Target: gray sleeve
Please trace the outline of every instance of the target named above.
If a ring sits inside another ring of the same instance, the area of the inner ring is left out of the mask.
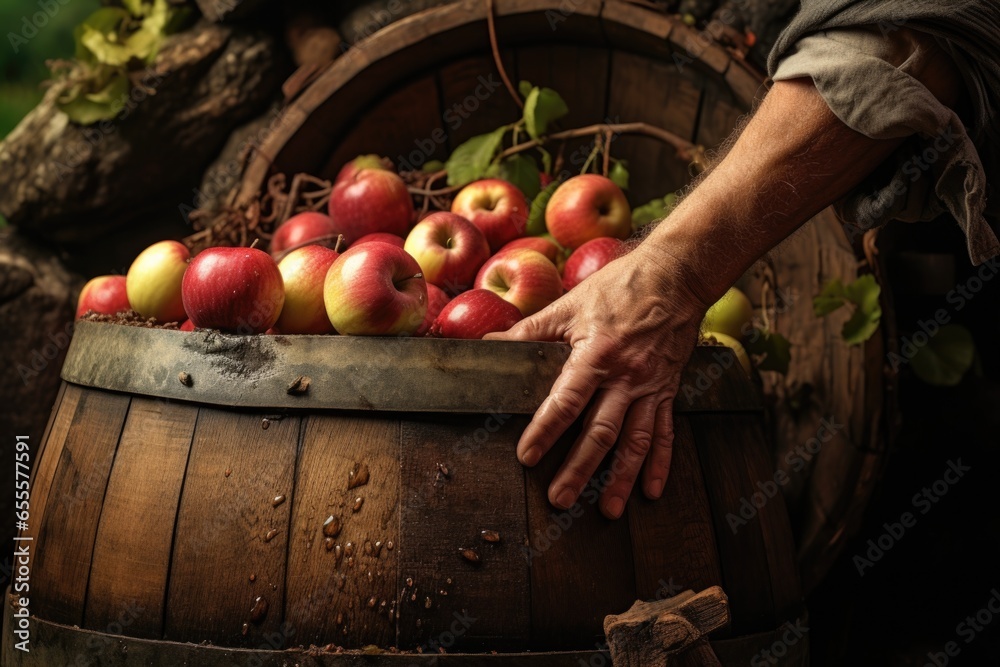
[[[948,212],[957,220],[967,236],[970,258],[978,264],[1000,253],[1000,242],[985,218],[987,179],[978,151],[954,111],[942,104],[921,82],[935,59],[946,57],[933,37],[903,28],[887,34],[876,26],[831,29],[801,37],[777,64],[772,76],[776,80],[810,77],[832,111],[844,124],[873,139],[906,138],[884,168],[876,171],[837,205],[840,216],[866,230],[891,220],[926,221]]]

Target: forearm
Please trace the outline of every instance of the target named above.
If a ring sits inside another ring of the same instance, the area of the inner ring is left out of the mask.
[[[650,236],[637,250],[669,272],[682,272],[669,277],[671,281],[681,280],[705,307],[716,301],[757,260],[821,210],[847,193],[893,152],[899,141],[872,140],[845,126],[830,110],[809,79],[776,83],[727,156]]]

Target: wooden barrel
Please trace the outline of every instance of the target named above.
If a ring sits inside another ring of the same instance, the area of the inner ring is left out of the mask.
[[[470,655],[464,664],[521,664],[515,656],[532,650],[536,664],[571,664],[603,657],[603,616],[624,611],[634,602],[720,585],[728,592],[733,623],[716,637],[717,651],[727,665],[745,661],[780,638],[782,625],[802,612],[789,524],[780,494],[766,501],[745,524],[734,528],[733,518],[770,473],[759,394],[726,348],[698,348],[684,380],[697,390],[678,408],[672,470],[661,501],[632,497],[622,520],[602,518],[590,491],[572,511],[557,511],[546,502],[546,487],[573,441],[569,433],[536,469],[524,470],[513,454],[519,435],[552,384],[569,350],[562,344],[302,336],[235,336],[80,322],[62,374],[65,382],[35,457],[30,528],[21,534],[35,548],[29,611],[34,642],[28,654],[6,645],[3,666],[72,664],[73,655],[99,648],[102,664],[354,664],[354,659],[316,650],[310,663],[301,647],[332,645],[371,653],[379,649]],[[14,624],[16,599],[4,606],[7,625]],[[399,664],[400,656],[385,655],[382,664]]]
[[[790,503],[801,571],[807,591],[819,582],[857,529],[885,463],[896,417],[893,373],[885,369],[885,353],[893,348],[891,305],[884,291],[882,305],[887,326],[865,345],[848,347],[839,335],[849,309],[824,319],[814,317],[811,302],[829,280],[852,281],[862,271],[872,271],[832,210],[826,209],[739,281],[759,310],[767,306],[770,325],[793,343],[790,373],[762,373],[774,470],[782,469],[791,479],[782,489]],[[429,160],[445,159],[461,142],[515,120],[521,113],[502,86],[490,52],[485,1],[467,0],[428,10],[389,25],[351,48],[281,114],[270,134],[250,161],[233,199],[238,207],[256,203],[272,174],[308,173],[332,180],[345,162],[362,153],[381,153],[401,165],[419,168]],[[764,91],[764,76],[713,39],[718,30],[698,31],[674,16],[617,0],[495,0],[496,28],[505,68],[512,79],[555,88],[566,100],[570,111],[565,128],[603,122],[646,122],[712,152],[722,144]],[[630,174],[629,201],[634,207],[689,184],[690,166],[670,147],[651,137],[622,135],[613,141],[612,154],[627,161]],[[841,426],[816,454],[804,459],[798,454],[830,419]],[[566,160],[589,151],[570,145]]]

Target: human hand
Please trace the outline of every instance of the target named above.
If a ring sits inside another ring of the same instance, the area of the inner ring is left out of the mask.
[[[549,501],[562,510],[573,505],[609,452],[615,450],[611,466],[612,480],[601,493],[600,510],[609,518],[620,517],[641,470],[644,493],[653,500],[660,497],[669,471],[673,437],[672,403],[678,391],[682,371],[696,343],[699,326],[706,308],[684,283],[677,263],[668,256],[657,255],[644,244],[597,272],[553,304],[505,332],[486,337],[493,340],[562,341],[572,345],[572,351],[550,393],[520,439],[516,454],[525,466],[535,466],[589,405],[581,434],[549,487]]]

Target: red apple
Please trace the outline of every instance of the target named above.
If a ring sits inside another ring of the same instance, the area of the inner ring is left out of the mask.
[[[161,241],[150,246],[141,252],[132,263],[126,277],[126,289],[129,303],[134,311],[147,318],[151,317],[161,322],[183,321],[186,317],[181,287],[190,256],[189,248],[176,241]]]
[[[324,290],[326,311],[331,322],[339,333],[349,335],[411,335],[420,328],[426,313],[428,302],[428,291],[417,262],[402,249],[388,243],[370,242],[349,249],[339,256],[330,268],[326,277]]]
[[[554,192],[546,205],[545,216],[547,229],[558,243],[566,248],[575,249],[592,239],[603,237],[626,239],[631,233],[631,210],[623,192],[614,182],[604,176],[593,174],[584,174],[569,179]]]
[[[85,284],[79,296],[76,316],[77,320],[89,311],[107,315],[115,315],[120,312],[131,310],[126,291],[126,277],[121,275],[107,275],[93,278]]]
[[[388,158],[379,156],[375,154],[361,155],[346,163],[339,172],[334,182],[334,184],[347,180],[353,179],[361,169],[380,169],[393,171],[393,164]]]
[[[451,212],[465,217],[483,232],[490,247],[491,252],[495,253],[507,243],[525,234],[528,214],[530,209],[522,192],[510,182],[498,179],[486,179],[471,183],[463,188],[453,200]]]
[[[362,168],[351,177],[336,184],[331,193],[329,204],[329,215],[348,242],[372,233],[381,232],[391,233],[403,237],[407,235],[415,215],[412,199],[403,180],[393,172],[382,169]]]
[[[192,332],[196,329],[193,323],[190,319],[186,319],[180,326],[178,330],[188,332]]]
[[[425,317],[420,327],[414,334],[420,336],[426,335],[431,326],[441,311],[450,302],[450,297],[440,288],[430,283],[427,283],[428,297],[428,305]]]
[[[276,329],[285,334],[325,334],[335,332],[326,312],[324,298],[324,290],[326,275],[330,267],[340,254],[335,251],[318,245],[308,245],[292,251],[279,262],[278,267],[284,283],[285,299],[280,315],[275,325]]]
[[[484,289],[473,289],[459,295],[447,304],[433,323],[428,334],[437,337],[467,339],[480,339],[489,333],[506,331],[523,318],[518,308],[492,291]]]
[[[528,248],[539,252],[546,256],[553,264],[557,264],[563,255],[563,250],[546,236],[530,236],[516,239],[503,246],[497,254],[499,254],[513,248]]]
[[[378,232],[363,236],[350,244],[353,247],[365,243],[375,241],[388,243],[396,246],[400,248],[404,247],[405,238],[393,234]]]
[[[204,250],[194,258],[184,276],[182,289],[184,306],[194,326],[198,328],[210,328],[243,334],[257,334],[267,332],[277,321],[285,299],[282,275],[273,259],[266,253],[255,248],[237,247],[212,247]]]
[[[303,212],[291,217],[277,228],[270,243],[270,254],[277,259],[289,250],[311,243],[331,248],[335,247],[340,233],[330,217],[318,212]]]
[[[404,249],[417,260],[426,281],[443,289],[448,293],[454,295],[469,289],[472,285],[479,269],[490,256],[490,249],[482,232],[464,217],[439,210],[417,224],[407,237]]]
[[[525,318],[542,309],[560,297],[563,293],[562,281],[554,264],[539,252],[525,248],[517,248],[493,257],[482,267],[476,279],[475,288],[493,291],[518,308]]]
[[[607,237],[601,237],[584,243],[571,254],[567,260],[563,269],[563,285],[567,291],[571,289],[616,258],[621,252],[624,245],[621,240]]]

